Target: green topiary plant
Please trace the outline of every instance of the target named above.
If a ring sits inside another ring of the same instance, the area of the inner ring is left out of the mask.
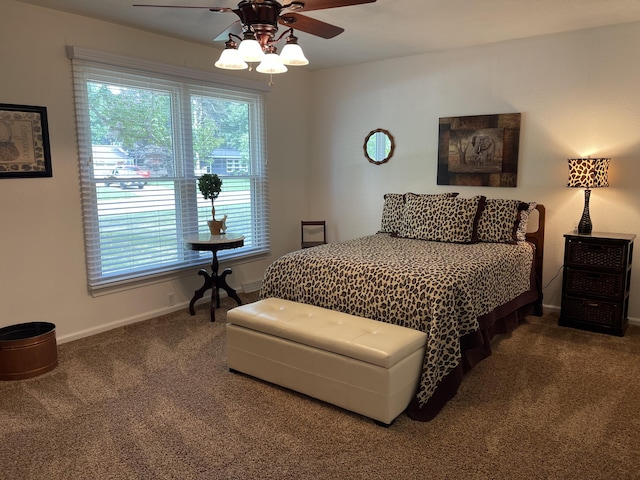
[[[215,211],[214,202],[218,197],[221,191],[222,185],[222,179],[216,174],[207,173],[202,175],[198,179],[198,187],[204,198],[205,199],[210,199],[212,207],[212,217],[215,221]]]

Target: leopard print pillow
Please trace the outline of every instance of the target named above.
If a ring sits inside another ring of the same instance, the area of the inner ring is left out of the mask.
[[[487,199],[478,224],[478,240],[482,242],[507,243],[513,243],[517,240],[516,233],[518,227],[520,223],[520,212],[528,207],[529,204],[517,200],[499,199]]]
[[[448,197],[441,196],[433,197],[423,197],[407,195],[405,206],[405,229],[402,235],[406,237],[434,241],[457,243],[477,243],[477,227],[480,215],[484,206],[485,196],[477,196],[470,198]]]
[[[388,193],[384,195],[384,203],[382,215],[381,227],[380,231],[387,233],[397,233],[402,229],[402,225],[404,222],[404,214],[405,194],[400,194]]]
[[[384,202],[380,232],[397,234],[401,236],[405,229],[405,205],[407,196],[415,196],[424,198],[441,196],[450,197],[454,197],[458,195],[457,191],[452,193],[432,194],[416,194],[412,193],[400,194],[388,193],[384,195]]]
[[[526,237],[528,221],[532,212],[537,206],[537,202],[531,202],[527,204],[525,208],[521,210],[520,215],[520,220],[517,227],[516,232],[516,239],[519,241],[525,241]]]

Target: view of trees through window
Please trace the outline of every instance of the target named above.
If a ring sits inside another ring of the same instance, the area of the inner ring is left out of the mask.
[[[87,90],[90,108],[90,120],[91,140],[93,145],[115,145],[124,150],[133,164],[144,167],[162,176],[175,176],[174,148],[172,123],[171,92],[137,88],[131,88],[88,81]],[[248,163],[248,104],[196,95],[191,95],[193,168],[195,172],[221,170],[216,164],[215,151],[221,147],[234,150],[244,157],[241,162]]]

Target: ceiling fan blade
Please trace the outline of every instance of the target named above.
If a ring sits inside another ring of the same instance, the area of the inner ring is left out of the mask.
[[[343,7],[362,4],[375,3],[377,0],[301,0],[304,6],[301,10],[305,12],[317,10],[333,8]]]
[[[219,13],[222,12],[232,12],[233,10],[232,8],[224,7],[197,6],[190,6],[168,5],[141,4],[133,4],[134,7],[147,7],[166,8],[199,9],[207,9],[213,12]]]
[[[233,34],[242,38],[242,23],[238,19],[223,31],[218,34],[213,40],[215,42],[226,42],[229,38],[229,34]]]
[[[323,38],[328,39],[332,38],[344,32],[343,28],[305,16],[292,13],[280,15],[278,22],[283,25]]]

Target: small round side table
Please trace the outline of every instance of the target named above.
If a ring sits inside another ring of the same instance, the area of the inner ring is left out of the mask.
[[[194,306],[196,301],[201,298],[208,289],[212,290],[211,294],[210,317],[213,323],[215,320],[215,308],[220,308],[220,301],[219,290],[222,289],[226,291],[228,295],[236,301],[238,305],[243,305],[235,290],[228,285],[225,277],[233,272],[228,268],[218,275],[219,263],[217,257],[217,252],[221,250],[238,248],[244,245],[244,236],[239,234],[229,233],[219,235],[209,235],[205,234],[193,235],[186,237],[185,241],[187,245],[191,250],[200,251],[212,251],[212,261],[211,274],[204,269],[202,269],[197,273],[204,277],[204,283],[202,287],[195,291],[194,295],[189,304],[189,310],[191,315],[195,315],[195,310]]]

